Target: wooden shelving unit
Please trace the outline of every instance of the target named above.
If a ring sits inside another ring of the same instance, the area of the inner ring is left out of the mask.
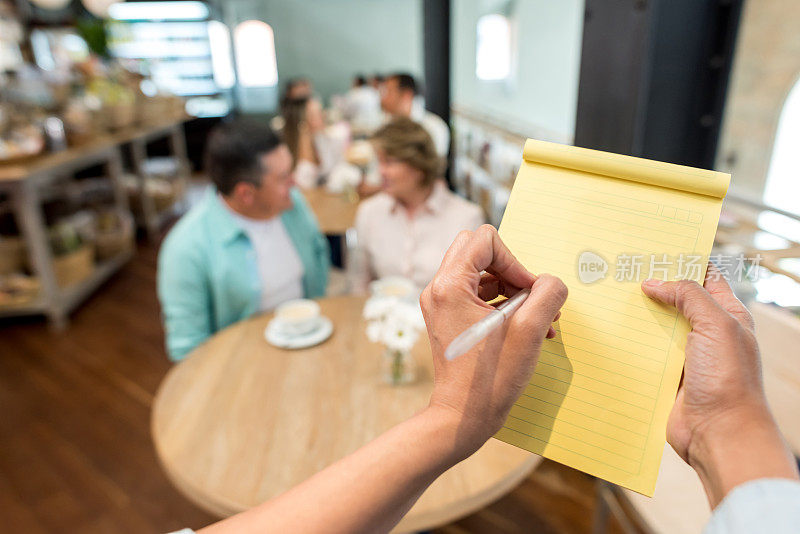
[[[190,166],[188,162],[185,139],[182,129],[182,125],[178,123],[154,129],[146,134],[137,137],[130,142],[130,153],[135,173],[139,181],[140,200],[143,213],[140,222],[144,227],[150,240],[154,241],[157,237],[162,226],[173,214],[172,207],[158,212],[153,198],[146,193],[146,183],[149,176],[145,169],[145,163],[147,159],[147,144],[163,137],[168,140],[172,156],[178,160],[178,169],[177,176],[172,179],[182,182],[180,189],[185,192],[188,185],[188,179],[190,172]]]
[[[36,314],[45,314],[56,329],[66,327],[68,314],[132,257],[132,252],[126,251],[95,266],[91,275],[77,284],[64,288],[57,285],[45,222],[41,206],[49,186],[62,177],[96,165],[103,165],[113,188],[115,208],[129,213],[128,197],[122,181],[123,166],[121,152],[123,145],[142,146],[155,139],[168,136],[174,157],[178,158],[183,174],[187,174],[189,169],[182,128],[186,118],[182,116],[165,119],[161,124],[133,128],[100,137],[86,144],[59,152],[46,154],[18,163],[0,164],[0,191],[7,192],[10,200],[9,207],[13,211],[27,248],[33,270],[41,285],[39,296],[33,302],[0,308],[0,316],[14,316]],[[148,213],[145,206],[145,224],[151,237],[158,230],[160,220],[144,187],[146,176],[139,176],[141,183],[142,205],[154,208]]]

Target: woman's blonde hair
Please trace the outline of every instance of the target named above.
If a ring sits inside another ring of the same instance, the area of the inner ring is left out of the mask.
[[[382,127],[374,133],[371,139],[387,156],[403,162],[423,172],[422,186],[431,185],[441,174],[443,170],[443,161],[436,152],[432,138],[420,124],[408,118],[397,118]]]

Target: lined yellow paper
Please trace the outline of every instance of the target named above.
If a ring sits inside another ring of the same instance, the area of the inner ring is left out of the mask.
[[[533,273],[546,272],[559,276],[570,289],[557,326],[557,338],[545,341],[536,372],[496,438],[646,495],[653,495],[665,438],[666,420],[673,404],[682,370],[688,323],[673,309],[656,304],[641,293],[640,282],[649,277],[665,279],[688,278],[702,282],[730,175],[721,173],[539,141],[527,140],[521,165],[499,231],[503,240],[519,260]],[[607,264],[606,276],[590,283],[585,280],[602,276],[602,260]]]

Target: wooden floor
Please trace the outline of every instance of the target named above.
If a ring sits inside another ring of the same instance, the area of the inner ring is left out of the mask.
[[[69,328],[63,333],[53,333],[40,318],[0,321],[0,505],[2,532],[27,533],[51,532],[120,533],[166,532],[184,527],[199,528],[215,519],[191,504],[173,488],[160,469],[150,437],[149,418],[154,391],[171,365],[166,359],[155,291],[156,246],[140,245],[136,258],[73,314]],[[438,530],[440,534],[537,532],[542,533],[589,533],[594,503],[592,480],[587,476],[546,460],[521,486],[489,508]]]

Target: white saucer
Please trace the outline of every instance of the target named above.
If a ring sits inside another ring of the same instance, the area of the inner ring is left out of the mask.
[[[327,340],[332,334],[334,329],[331,320],[321,315],[318,327],[306,334],[300,335],[289,335],[279,329],[278,324],[275,320],[270,322],[265,330],[265,339],[271,344],[277,347],[285,349],[301,349],[311,347],[319,344]]]

